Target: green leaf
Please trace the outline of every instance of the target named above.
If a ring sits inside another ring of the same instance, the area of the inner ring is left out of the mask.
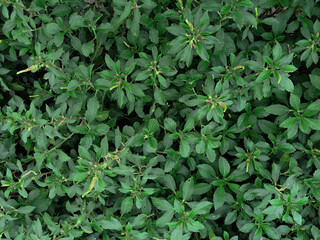
[[[292,215],[294,220],[298,225],[302,225],[302,217],[298,212],[294,211],[292,211]]]
[[[271,26],[275,24],[279,24],[279,21],[275,18],[269,17],[271,18],[264,18],[262,21],[264,24],[269,25]]]
[[[163,92],[160,88],[156,87],[155,86],[154,97],[156,102],[161,105],[165,105],[166,103],[166,98]]]
[[[267,225],[262,225],[263,230],[270,238],[275,239],[280,239],[281,237],[282,236],[278,233],[277,229],[270,227]]]
[[[165,211],[169,211],[173,209],[172,203],[171,205],[167,200],[153,197],[151,197],[152,202],[155,207],[160,210]]]
[[[314,130],[320,130],[320,119],[316,119],[306,118],[305,119],[307,122],[309,127]]]
[[[167,130],[172,132],[176,131],[177,125],[177,124],[173,119],[169,118],[165,118],[164,121],[164,126],[166,130],[167,128]]]
[[[81,47],[82,54],[87,57],[94,52],[94,40],[89,41],[91,42],[84,43]]]
[[[281,199],[273,199],[269,201],[272,206],[281,206],[285,205],[285,201]]]
[[[148,124],[148,127],[149,131],[153,133],[154,132],[158,130],[159,128],[159,124],[157,120],[155,119],[151,119]]]
[[[166,79],[161,75],[159,74],[157,75],[160,85],[165,88],[168,88],[168,85]]]
[[[113,217],[111,217],[111,218],[107,220],[105,219],[101,220],[98,222],[101,227],[106,230],[115,230],[120,231],[122,230],[122,226],[121,222],[117,219]]]
[[[84,27],[85,26],[83,17],[79,15],[76,13],[75,13],[71,15],[69,19],[70,28],[73,30],[75,30],[81,27]]]
[[[32,212],[36,207],[32,206],[23,206],[25,207],[21,207],[17,209],[18,213],[24,214],[28,214]]]
[[[208,52],[204,48],[201,43],[197,42],[196,45],[196,52],[201,58],[203,60],[208,62],[209,60],[209,56]]]
[[[135,37],[138,37],[139,36],[140,26],[140,22],[141,14],[139,8],[135,8],[134,13],[134,17],[133,17],[131,29],[130,29],[132,33]]]
[[[88,176],[86,172],[82,172],[80,173],[76,173],[73,177],[73,181],[77,181],[80,182],[87,178]]]
[[[187,132],[191,131],[194,127],[194,120],[190,118],[188,118],[184,126],[183,132]]]
[[[190,155],[190,146],[187,140],[183,139],[180,139],[179,152],[181,155],[181,156],[186,158],[187,157]]]
[[[48,33],[52,34],[56,34],[60,31],[60,27],[59,26],[57,23],[49,23],[46,25],[46,29]]]
[[[275,105],[271,105],[265,108],[266,111],[271,114],[276,115],[283,115],[289,112],[291,110],[287,107],[279,104],[273,104]]]
[[[280,124],[280,127],[287,128],[293,128],[296,124],[297,126],[297,118],[295,117],[291,117],[287,119]]]
[[[211,208],[212,208],[213,204],[212,202],[206,201],[201,201],[203,202],[199,202],[194,209],[196,213],[196,214],[201,215],[209,213]]]
[[[192,49],[191,45],[189,44],[184,48],[183,53],[181,56],[181,59],[179,60],[186,62],[186,66],[189,67],[191,65],[193,56]]]
[[[121,203],[121,212],[122,214],[129,213],[131,210],[133,206],[133,198],[131,197],[126,197]]]
[[[214,206],[216,210],[223,206],[225,202],[226,198],[226,195],[224,187],[221,186],[217,188],[214,193],[213,200]]]
[[[176,36],[184,35],[186,33],[183,29],[183,28],[178,25],[171,25],[170,27],[166,27],[166,30],[170,33]]]
[[[159,33],[157,29],[151,28],[153,29],[150,29],[149,33],[149,37],[151,41],[152,42],[156,44],[160,43],[159,42]]]
[[[286,72],[294,72],[298,69],[293,65],[287,65],[280,68],[280,69]]]
[[[232,210],[234,211],[229,212],[226,216],[224,223],[227,225],[231,225],[237,218],[237,210]]]
[[[253,6],[253,4],[251,0],[243,0],[239,2],[239,6],[241,7],[245,7],[252,8]]]
[[[312,85],[317,89],[320,90],[320,75],[310,74],[312,75],[309,75]]]
[[[107,65],[109,69],[114,70],[115,70],[115,63],[107,53],[105,56],[105,62]]]
[[[294,109],[299,110],[300,106],[300,97],[299,97],[296,95],[292,93],[290,95],[290,104]]]
[[[59,4],[55,6],[51,13],[53,15],[59,17],[65,16],[69,14],[72,10],[72,9],[69,5],[65,4]]]
[[[16,24],[16,22],[12,20],[8,20],[3,24],[2,29],[2,31],[5,36],[9,38],[9,35],[14,28],[15,28]]]
[[[78,148],[78,150],[80,158],[84,159],[88,161],[91,161],[92,159],[92,157],[88,150],[84,147],[80,145]]]
[[[279,60],[282,55],[282,48],[281,46],[277,41],[276,44],[272,50],[273,60],[275,61]]]
[[[225,177],[230,173],[230,165],[226,159],[222,157],[220,157],[219,160],[219,170],[222,176]]]
[[[189,199],[192,195],[194,191],[194,183],[193,178],[190,178],[184,182],[182,186],[183,200],[185,201],[189,200]]]
[[[202,16],[200,20],[198,28],[201,29],[201,28],[210,24],[210,18],[208,14],[208,11],[206,11]]]
[[[280,150],[286,153],[292,153],[296,151],[296,150],[291,144],[287,143],[283,143],[278,145],[279,150]]]
[[[34,231],[38,237],[42,237],[43,232],[41,223],[39,219],[39,218],[33,223],[32,227]]]
[[[207,147],[206,150],[206,155],[208,159],[210,162],[214,162],[216,159],[216,154],[214,149]]]
[[[292,80],[285,76],[282,76],[281,79],[279,79],[278,81],[280,85],[281,86],[287,91],[289,92],[293,92],[294,88],[294,84],[293,84]],[[280,80],[280,83],[279,81]]]
[[[89,99],[87,103],[87,109],[85,115],[86,118],[88,122],[92,122],[94,120],[100,106],[99,102],[96,95],[95,95]]]
[[[244,224],[244,225],[240,227],[240,231],[245,233],[249,233],[250,232],[255,228],[255,224],[253,223],[246,223],[248,224]]]
[[[262,72],[261,72],[257,78],[256,77],[256,82],[263,82],[269,78],[272,72],[270,71],[272,70],[266,70]]]
[[[313,27],[314,33],[317,34],[317,33],[320,34],[320,21],[318,19],[314,22]]]

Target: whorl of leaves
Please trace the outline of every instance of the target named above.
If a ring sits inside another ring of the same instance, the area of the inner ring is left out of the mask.
[[[54,0],[0,0],[0,186],[0,238],[20,240],[125,239],[209,240],[320,239],[320,69],[319,65],[320,45],[320,0]]]

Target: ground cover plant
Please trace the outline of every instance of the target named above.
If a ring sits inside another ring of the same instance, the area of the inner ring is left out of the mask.
[[[317,0],[73,0],[0,0],[0,180],[0,239],[50,240],[93,239],[163,239],[172,240],[203,239],[218,240],[257,239],[320,239],[320,64],[320,4]]]

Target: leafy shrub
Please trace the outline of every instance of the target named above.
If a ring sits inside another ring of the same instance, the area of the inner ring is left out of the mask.
[[[0,146],[0,207],[0,239],[185,239],[320,239],[320,114],[320,70],[319,65],[320,45],[320,6],[318,0],[129,0],[0,0],[1,14],[0,67],[1,101]]]

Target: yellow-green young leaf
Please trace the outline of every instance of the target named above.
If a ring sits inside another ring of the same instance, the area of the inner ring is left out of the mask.
[[[98,177],[96,174],[92,179],[90,185],[89,184],[89,189],[81,195],[83,196],[81,197],[85,197],[88,193],[90,193],[94,187],[96,182],[98,178]]]

